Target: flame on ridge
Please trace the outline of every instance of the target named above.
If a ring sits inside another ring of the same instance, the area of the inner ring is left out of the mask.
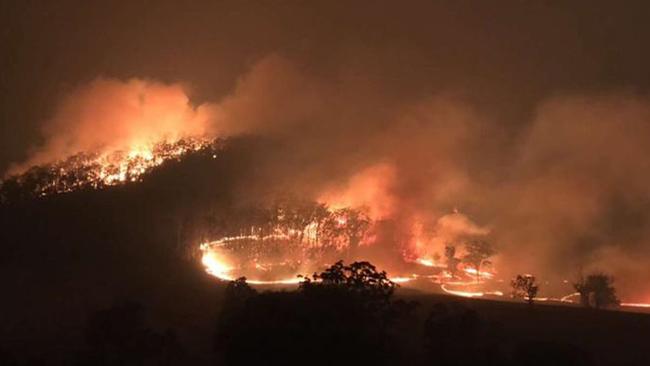
[[[179,159],[188,153],[203,150],[209,150],[215,155],[217,148],[217,140],[208,138],[185,138],[171,141],[164,140],[156,143],[140,144],[133,146],[128,150],[104,151],[97,153],[80,153],[52,163],[47,165],[35,166],[23,173],[11,176],[0,182],[0,188],[9,182],[26,187],[36,196],[44,196],[52,194],[69,192],[80,189],[87,188],[95,189],[127,183],[140,181],[142,176],[166,161]]]

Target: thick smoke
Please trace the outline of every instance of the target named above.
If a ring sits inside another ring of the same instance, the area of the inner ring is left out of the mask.
[[[108,153],[116,151],[128,152],[134,149],[141,149],[161,141],[175,141],[182,138],[205,135],[210,132],[205,107],[194,107],[190,105],[188,97],[181,85],[166,85],[158,82],[134,79],[125,82],[109,79],[97,79],[89,84],[79,88],[62,100],[53,117],[43,125],[42,132],[44,143],[32,148],[33,152],[27,161],[15,165],[10,169],[10,173],[19,173],[34,165],[47,164],[80,153]]]
[[[253,191],[293,191],[334,205],[366,206],[374,219],[392,222],[389,238],[398,235],[430,238],[417,244],[425,254],[439,253],[445,242],[461,235],[485,235],[494,243],[500,253],[495,264],[503,277],[517,273],[532,273],[550,281],[572,280],[582,271],[602,269],[615,275],[623,296],[637,300],[650,299],[650,286],[641,280],[650,276],[647,264],[650,257],[649,173],[650,163],[650,100],[626,94],[556,96],[539,103],[533,116],[519,122],[517,129],[504,125],[493,112],[456,91],[397,98],[380,85],[363,83],[363,76],[345,70],[334,76],[318,74],[276,55],[262,60],[241,77],[231,93],[220,100],[195,106],[182,87],[139,80],[123,81],[101,79],[79,89],[63,101],[55,116],[44,126],[44,142],[21,167],[41,163],[81,151],[104,149],[125,149],[142,141],[189,136],[227,137],[241,135],[257,135],[273,140],[278,147],[277,153],[259,157],[258,178],[242,189],[242,197]]]
[[[497,226],[510,228],[501,232],[502,241],[508,246],[503,253],[514,260],[520,256],[522,267],[534,265],[538,271],[555,270],[557,274],[575,277],[579,271],[601,270],[611,272],[620,279],[618,284],[626,296],[649,297],[650,289],[643,280],[650,274],[648,269],[650,229],[648,210],[649,197],[648,178],[650,124],[650,102],[644,98],[620,94],[603,96],[573,96],[557,97],[541,104],[527,132],[519,141],[518,153],[511,169],[511,176],[498,194],[501,204],[491,202]]]

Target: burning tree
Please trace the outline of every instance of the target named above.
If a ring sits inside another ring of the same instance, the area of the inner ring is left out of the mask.
[[[614,278],[604,273],[595,273],[583,278],[581,277],[573,286],[580,295],[582,305],[589,307],[593,306],[597,309],[608,307],[618,306],[620,303],[616,295],[616,291],[613,285]]]
[[[140,181],[144,175],[165,162],[177,160],[188,154],[202,154],[213,155],[220,150],[220,140],[204,138],[186,138],[173,141],[164,141],[123,151],[119,150],[99,152],[85,152],[69,156],[59,161],[55,161],[45,165],[32,167],[26,171],[0,181],[0,202],[10,202],[27,198],[40,197],[53,194],[69,192],[82,189],[99,189],[110,186]]]
[[[522,298],[526,300],[530,305],[532,305],[537,294],[538,293],[539,287],[534,276],[526,274],[527,275],[517,275],[517,277],[511,281],[511,285],[513,289],[512,297],[516,298]]]
[[[260,275],[267,278],[277,276],[279,271],[286,275],[294,275],[298,267],[318,268],[324,263],[332,263],[341,257],[352,258],[357,254],[357,249],[364,240],[371,225],[370,219],[362,209],[346,208],[331,211],[321,203],[288,197],[277,201],[270,205],[253,205],[239,208],[237,212],[231,215],[221,225],[220,239],[201,244],[201,251],[213,253],[205,259],[212,266],[210,273],[223,275],[223,269],[237,270],[239,275],[246,274],[258,280]]]
[[[347,255],[349,258],[362,241],[370,227],[370,220],[366,214],[360,210],[349,208],[344,208],[331,212],[323,217],[321,222],[318,225],[318,237],[320,241],[318,244],[321,250],[325,252],[333,250],[347,250]]]
[[[328,213],[327,208],[323,204],[311,201],[297,200],[293,200],[280,206],[278,212],[282,219],[279,223],[298,235],[298,242],[302,244],[305,239],[305,235],[309,239],[308,231],[309,227],[313,225],[317,226],[322,220],[324,215]],[[317,230],[312,230],[315,234]]]
[[[465,244],[465,249],[467,253],[463,258],[462,261],[468,265],[476,271],[476,278],[478,283],[480,280],[480,270],[483,265],[487,265],[491,263],[488,259],[495,254],[495,251],[490,243],[484,240],[471,240]]]
[[[336,212],[339,221],[342,222],[343,228],[343,233],[347,240],[348,250],[348,256],[351,256],[356,250],[370,227],[370,219],[363,211],[349,208],[345,208]]]

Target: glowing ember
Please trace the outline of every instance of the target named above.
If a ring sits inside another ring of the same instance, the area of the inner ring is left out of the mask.
[[[482,297],[486,295],[503,296],[503,292],[499,291],[489,291],[485,292],[481,291],[469,291],[451,290],[445,284],[441,285],[441,289],[445,292],[452,295],[464,297]]]
[[[414,277],[390,277],[390,279],[392,282],[399,283],[406,283],[411,281],[415,279]]]
[[[212,275],[218,278],[226,281],[230,281],[235,279],[229,275],[233,268],[226,264],[222,258],[218,257],[215,253],[207,252],[202,257],[202,262],[205,267],[207,272]]]
[[[563,302],[573,303],[573,302],[572,298],[575,297],[580,296],[580,293],[576,292],[574,293],[572,293],[561,298],[560,301]]]
[[[225,258],[214,251],[210,250],[210,246],[215,244],[213,243],[207,243],[200,246],[203,252],[202,261],[207,273],[225,281],[233,281],[237,276],[233,274],[235,269],[232,265],[228,264]],[[247,282],[251,284],[261,285],[276,284],[296,284],[302,281],[302,279],[297,277],[284,279],[272,280],[247,279]],[[231,238],[223,239],[219,242],[222,244],[228,241],[238,240],[236,236]],[[263,267],[256,263],[256,267]]]
[[[436,263],[429,259],[419,258],[415,261],[418,263],[428,267],[437,267]]]
[[[494,274],[486,271],[482,271],[478,272],[479,279],[492,279],[494,276]],[[464,268],[464,271],[469,274],[475,277],[476,277],[477,273],[477,270],[473,268]]]
[[[628,307],[635,307],[650,308],[650,303],[621,303],[621,306]]]

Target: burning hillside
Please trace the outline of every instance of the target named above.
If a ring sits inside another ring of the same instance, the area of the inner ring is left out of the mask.
[[[440,93],[401,98],[347,81],[347,73],[331,79],[276,55],[262,58],[234,83],[231,90],[218,98],[195,100],[186,86],[138,79],[125,80],[99,79],[78,88],[64,98],[42,129],[42,140],[25,152],[25,159],[9,168],[2,189],[5,195],[23,189],[37,196],[86,188],[98,188],[140,180],[156,166],[199,152],[219,156],[225,144],[242,150],[227,172],[212,172],[230,184],[224,188],[216,181],[198,185],[202,172],[200,166],[184,171],[184,178],[206,192],[186,195],[192,203],[172,205],[169,214],[178,227],[177,246],[196,247],[202,243],[204,261],[212,273],[226,279],[244,275],[256,281],[277,281],[312,272],[339,259],[367,259],[404,281],[425,275],[452,290],[450,282],[470,280],[471,271],[492,282],[474,292],[505,291],[510,277],[529,272],[546,281],[542,295],[560,297],[572,291],[569,284],[582,272],[605,271],[617,277],[622,298],[641,303],[648,301],[647,266],[650,219],[646,209],[650,196],[646,182],[649,103],[644,99],[621,95],[564,97],[540,101],[524,128],[508,131],[489,110],[458,94]],[[261,220],[231,213],[244,206],[264,205],[288,192],[315,205],[299,216],[275,211],[256,213],[269,219]],[[471,243],[488,242],[493,248],[478,265],[471,265]],[[226,196],[210,207],[205,198],[217,193]],[[241,147],[232,141],[247,138],[256,141]],[[457,264],[462,275],[450,273],[449,262]]]
[[[483,293],[466,291],[471,288],[481,288],[496,275],[489,259],[494,252],[491,245],[483,239],[486,233],[476,233],[465,231],[443,233],[441,229],[451,222],[462,223],[468,219],[459,213],[448,214],[439,220],[438,232],[419,228],[408,236],[394,243],[391,257],[378,252],[376,247],[384,240],[382,232],[392,224],[386,220],[372,220],[367,207],[355,208],[348,207],[333,209],[322,203],[299,201],[283,201],[270,207],[257,207],[250,216],[262,218],[249,228],[200,245],[202,262],[207,272],[222,280],[233,280],[244,275],[252,284],[288,284],[300,282],[299,275],[306,275],[317,272],[341,259],[349,262],[368,260],[390,269],[389,274],[394,281],[401,283],[413,281],[442,285],[444,291],[454,294],[482,297]],[[448,240],[443,248],[436,247],[434,237],[443,235]],[[499,290],[487,294],[503,294]]]
[[[63,1],[0,1],[0,181],[0,285],[4,289],[0,317],[0,365],[101,364],[231,365],[368,363],[374,365],[424,365],[631,364],[650,365],[644,342],[650,335],[650,50],[641,43],[650,33],[647,2],[515,1],[244,1]]]
[[[140,181],[146,173],[167,161],[181,159],[188,153],[201,151],[217,153],[217,141],[191,138],[170,142],[165,141],[153,144],[133,147],[127,151],[115,151],[95,153],[86,153],[82,152],[59,161],[40,166],[35,166],[23,173],[11,176],[0,182],[0,201],[6,201],[25,193],[35,196],[42,196],[59,193],[71,192],[75,190],[90,188],[95,189],[127,183]]]

